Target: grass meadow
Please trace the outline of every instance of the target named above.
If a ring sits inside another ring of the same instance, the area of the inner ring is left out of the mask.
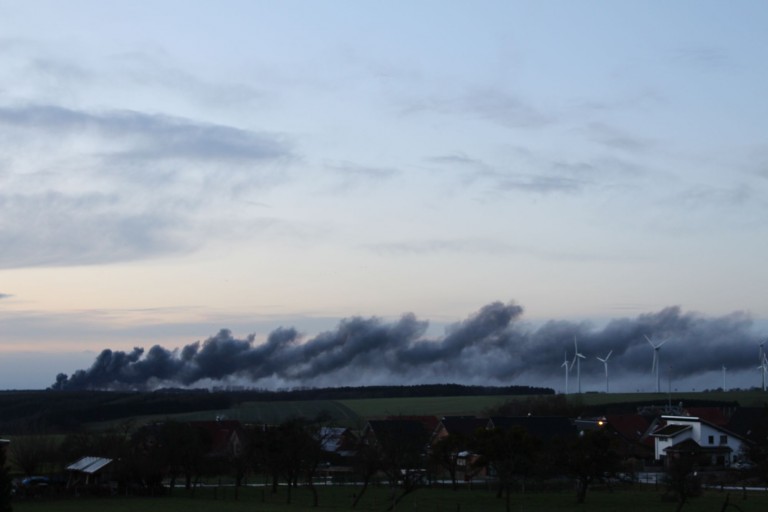
[[[197,489],[194,498],[177,489],[174,495],[154,498],[122,497],[49,500],[44,498],[14,503],[14,511],[19,512],[132,512],[138,510],[144,512],[234,512],[247,511],[273,512],[350,511],[355,487],[334,486],[319,488],[319,507],[313,509],[310,492],[301,488],[293,490],[291,504],[286,503],[285,488],[274,496],[259,486],[241,489],[239,499],[235,499],[233,488],[216,488]],[[589,493],[585,504],[575,504],[575,494],[571,492],[548,492],[514,493],[511,497],[511,510],[517,512],[560,512],[565,511],[596,512],[675,511],[677,503],[663,499],[663,491],[652,487],[638,488],[630,490],[594,490]],[[505,500],[496,498],[495,493],[489,490],[458,490],[426,488],[415,491],[397,504],[395,511],[454,512],[477,512],[506,511]],[[747,512],[763,512],[768,509],[768,493],[755,492],[744,495],[739,491],[732,491],[728,510]],[[361,512],[383,512],[391,506],[392,498],[387,488],[378,487],[368,489],[355,510]],[[709,491],[701,496],[690,500],[683,510],[694,512],[717,512],[723,510],[727,492]]]

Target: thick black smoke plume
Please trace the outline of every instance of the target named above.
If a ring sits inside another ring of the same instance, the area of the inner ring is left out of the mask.
[[[612,349],[611,367],[613,374],[648,373],[652,362],[652,350],[645,337],[658,341],[668,339],[663,348],[664,365],[674,365],[675,376],[684,377],[719,370],[723,364],[731,371],[754,369],[758,364],[758,348],[761,338],[753,332],[751,319],[741,312],[714,319],[683,312],[676,306],[630,319],[613,320],[601,329],[594,329],[587,323],[552,321],[534,329],[521,322],[522,308],[516,304],[495,302],[485,306],[465,320],[449,327],[441,339],[426,339],[427,324],[409,313],[392,323],[379,319],[354,317],[342,320],[336,330],[305,340],[293,328],[280,328],[272,332],[264,343],[256,344],[254,334],[242,340],[234,338],[228,329],[208,339],[172,351],[156,345],[146,353],[139,347],[130,352],[103,350],[89,370],[78,370],[71,376],[59,374],[52,389],[145,389],[160,386],[187,386],[210,382],[263,385],[343,385],[453,382],[492,384],[507,384],[521,377],[536,379],[561,375],[564,352],[573,357],[573,339],[578,339],[579,351],[589,357],[583,364],[597,367],[594,356],[603,356]]]

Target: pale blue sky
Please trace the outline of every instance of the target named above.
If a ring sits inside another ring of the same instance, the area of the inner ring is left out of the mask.
[[[744,311],[760,324],[768,319],[766,215],[768,211],[768,69],[768,6],[765,2],[409,1],[0,1],[0,350],[74,353],[161,343],[170,348],[208,337],[224,327],[262,339],[277,325],[291,325],[310,336],[352,315],[394,318],[407,311],[432,322],[434,332],[494,301],[520,303],[532,324],[554,319],[604,321],[655,312],[672,305],[708,318]],[[8,378],[0,387],[30,386]]]

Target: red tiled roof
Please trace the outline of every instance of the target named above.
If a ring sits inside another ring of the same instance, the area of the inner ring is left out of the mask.
[[[649,428],[650,422],[646,417],[636,414],[624,414],[620,415],[610,415],[606,416],[606,420],[609,427],[610,427],[628,440],[639,441]]]
[[[688,407],[686,409],[688,413],[695,417],[697,417],[714,425],[721,426],[726,426],[729,422],[729,418],[724,413],[722,409],[717,407]]]

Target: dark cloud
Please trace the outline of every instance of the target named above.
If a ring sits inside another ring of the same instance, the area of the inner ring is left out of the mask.
[[[13,297],[13,295],[8,294],[4,293],[0,293],[0,299],[5,299]]]
[[[623,375],[649,374],[653,351],[646,339],[667,340],[661,352],[662,367],[673,366],[678,377],[701,375],[726,364],[730,371],[753,370],[758,361],[757,348],[762,339],[753,331],[750,317],[740,313],[713,318],[683,312],[675,306],[657,312],[611,321],[600,329],[583,322],[551,321],[532,329],[521,321],[523,310],[517,304],[495,302],[485,306],[465,320],[449,327],[444,336],[434,339],[426,338],[427,323],[408,313],[392,323],[376,318],[354,317],[341,321],[336,329],[303,341],[295,329],[281,328],[274,330],[265,342],[257,344],[253,335],[238,340],[227,329],[206,340],[171,351],[158,346],[152,347],[146,355],[138,348],[128,353],[104,350],[88,370],[79,370],[69,377],[60,374],[54,387],[65,389],[107,388],[146,388],[159,385],[193,385],[200,382],[237,381],[260,385],[271,382],[280,382],[286,385],[345,385],[370,383],[433,382],[480,382],[495,384],[560,375],[564,353],[572,359],[574,338],[578,340],[580,352],[588,357],[583,366],[612,351],[611,371]]]

